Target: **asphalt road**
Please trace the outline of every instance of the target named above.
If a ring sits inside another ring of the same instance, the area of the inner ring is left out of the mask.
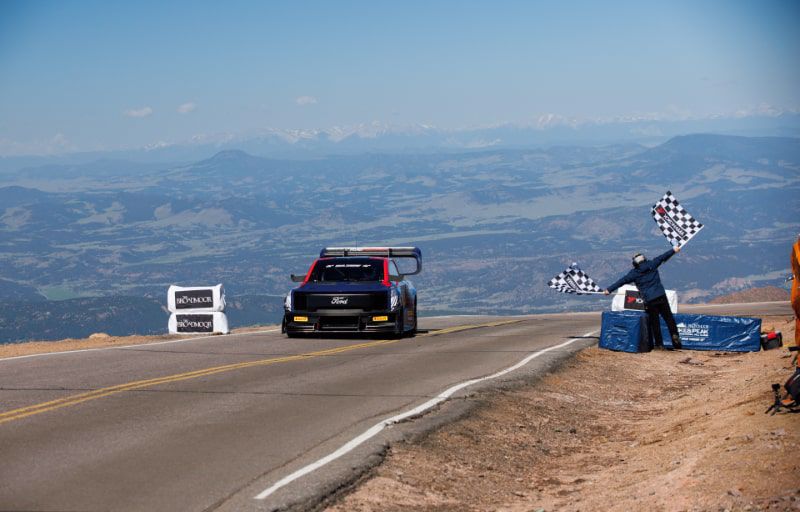
[[[0,511],[271,510],[288,507],[303,508],[368,466],[386,442],[446,418],[450,406],[479,388],[533,375],[597,339],[581,337],[599,329],[599,313],[521,317],[446,317],[422,319],[418,337],[395,340],[339,338],[290,340],[274,331],[109,349],[0,360]],[[255,499],[275,483],[340,448],[381,421],[425,403],[452,386],[508,368],[533,354],[542,355],[508,374],[455,391],[447,405],[424,416],[383,429],[342,457],[281,487],[262,499]],[[787,303],[704,308],[708,314],[792,314]]]

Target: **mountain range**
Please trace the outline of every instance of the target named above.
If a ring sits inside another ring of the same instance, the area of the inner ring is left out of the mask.
[[[229,313],[233,326],[278,320],[282,297],[291,286],[287,275],[304,271],[323,245],[413,244],[423,248],[425,270],[416,279],[422,313],[525,313],[603,308],[602,299],[560,295],[546,287],[547,280],[575,260],[602,286],[628,270],[631,254],[641,250],[652,256],[670,248],[650,217],[650,207],[668,189],[707,227],[662,269],[666,285],[679,291],[682,301],[702,301],[752,285],[783,285],[791,243],[800,227],[800,139],[788,137],[748,137],[700,134],[674,137],[655,147],[631,142],[598,145],[361,153],[295,158],[267,158],[231,148],[191,163],[139,162],[107,158],[81,163],[67,159],[0,172],[0,342],[72,336],[70,328],[124,334],[139,324],[141,334],[166,328],[165,297],[169,284],[225,284],[231,300],[240,306]],[[61,320],[52,329],[40,327],[47,311]],[[102,304],[116,303],[104,317]]]
[[[49,165],[81,165],[109,171],[108,160],[114,161],[116,167],[122,168],[134,161],[139,167],[145,163],[167,164],[190,163],[209,158],[223,150],[241,150],[257,156],[302,160],[338,155],[373,153],[379,154],[458,153],[491,149],[538,149],[556,146],[593,146],[627,144],[658,145],[673,137],[689,133],[710,133],[756,137],[800,137],[800,113],[792,111],[778,111],[768,106],[732,114],[697,118],[646,114],[604,119],[575,119],[548,113],[526,124],[503,123],[494,125],[447,129],[423,124],[401,126],[378,122],[318,129],[286,129],[266,128],[254,133],[240,134],[227,132],[198,134],[184,141],[158,141],[139,148],[88,151],[38,156],[0,156],[0,174]]]

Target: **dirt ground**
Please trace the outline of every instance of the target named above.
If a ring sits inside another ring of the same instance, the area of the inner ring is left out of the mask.
[[[67,339],[55,341],[36,341],[6,344],[0,344],[0,359],[41,353],[48,353],[97,348],[145,344],[173,340],[183,339],[193,336],[208,336],[206,335],[163,335],[143,336],[139,335],[123,336],[113,336],[103,333],[96,333],[85,339]],[[268,325],[234,329],[230,332],[237,334],[272,329],[280,326]]]
[[[785,348],[755,353],[733,354],[688,351],[635,354],[612,352],[593,347],[585,350],[559,370],[526,387],[484,395],[482,405],[467,418],[436,431],[419,442],[393,445],[385,461],[327,510],[331,512],[404,511],[693,511],[800,510],[800,414],[764,414],[772,399],[771,383],[784,383],[793,369],[791,355]],[[794,340],[792,317],[765,317],[763,326],[782,330],[786,343]]]

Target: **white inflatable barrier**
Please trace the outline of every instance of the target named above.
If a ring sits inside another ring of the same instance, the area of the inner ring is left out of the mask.
[[[616,292],[612,299],[612,311],[637,310],[644,311],[644,303],[636,286],[632,285],[622,285]],[[678,314],[678,300],[676,291],[672,290],[666,290],[667,299],[671,310],[673,314]]]
[[[190,313],[172,313],[169,318],[168,327],[170,334],[186,334],[191,333],[218,334],[226,334],[230,333],[227,317],[223,312],[192,312]]]
[[[189,311],[220,312],[224,311],[225,307],[225,293],[222,283],[215,286],[191,287],[170,286],[168,290],[168,310],[173,313],[180,313]]]

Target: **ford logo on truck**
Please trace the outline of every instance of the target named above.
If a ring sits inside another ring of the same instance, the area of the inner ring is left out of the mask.
[[[347,305],[348,303],[348,297],[338,296],[336,296],[331,298],[331,304],[334,305]]]

